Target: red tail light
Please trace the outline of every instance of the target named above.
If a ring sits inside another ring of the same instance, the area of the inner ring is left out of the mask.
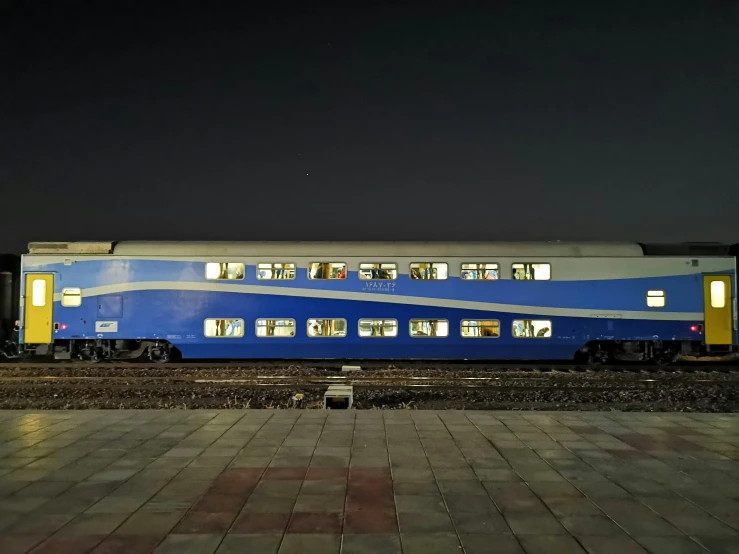
[[[690,328],[691,331],[694,332],[698,332],[701,330],[701,326],[699,325],[692,325]]]

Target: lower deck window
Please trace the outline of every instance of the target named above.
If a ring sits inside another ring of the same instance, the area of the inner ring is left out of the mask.
[[[347,333],[347,323],[345,319],[309,319],[307,323],[307,333],[309,337],[345,337]]]
[[[244,323],[243,319],[214,319],[206,319],[204,325],[204,333],[206,337],[213,338],[235,338],[244,336]]]
[[[489,337],[496,338],[500,336],[500,322],[497,320],[461,320],[461,336],[465,338],[478,337]]]
[[[256,324],[256,336],[261,338],[270,337],[295,337],[295,319],[257,319]]]
[[[397,337],[398,327],[397,320],[391,319],[359,319],[358,332],[360,337]]]
[[[514,338],[551,338],[551,321],[547,320],[514,320],[512,330]]]
[[[410,327],[409,331],[411,337],[447,337],[449,332],[448,320],[434,319],[414,319],[410,321]]]

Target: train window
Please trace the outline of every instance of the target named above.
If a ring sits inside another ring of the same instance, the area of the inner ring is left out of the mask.
[[[435,319],[415,319],[410,320],[409,331],[411,337],[447,337],[449,333],[449,326],[447,320]]]
[[[500,322],[497,320],[461,320],[461,336],[465,338],[477,337],[486,338],[496,338],[500,336]]]
[[[724,308],[726,304],[726,289],[724,281],[712,281],[710,287],[710,302],[712,308]]]
[[[660,290],[649,290],[647,293],[647,299],[646,297],[647,306],[653,308],[660,308],[665,307],[665,295],[664,291]]]
[[[238,338],[244,336],[244,319],[231,319],[211,318],[204,321],[204,336],[210,338]]]
[[[397,320],[391,319],[360,319],[358,323],[358,333],[360,337],[397,337],[398,328],[398,324]]]
[[[346,279],[346,264],[338,262],[314,262],[309,265],[308,274],[310,279],[318,280],[325,279]]]
[[[516,263],[512,265],[512,275],[515,280],[551,280],[551,266],[547,263]]]
[[[35,307],[42,307],[46,305],[46,281],[43,279],[37,279],[32,282],[32,305]]]
[[[359,278],[362,280],[392,280],[397,279],[397,263],[360,263],[359,270]]]
[[[495,280],[499,279],[499,269],[497,263],[463,263],[461,269],[460,277],[464,280]]]
[[[514,320],[512,326],[512,333],[515,338],[551,338],[552,334],[551,327],[552,329],[551,321],[547,320]]]
[[[347,333],[347,323],[346,319],[336,318],[338,319],[309,319],[307,322],[307,333],[309,337],[345,337]]]
[[[81,288],[64,288],[62,291],[61,305],[65,307],[79,307],[81,304]]]
[[[448,263],[420,262],[419,263],[410,263],[410,271],[409,278],[415,280],[443,280],[447,279],[448,271]]]
[[[257,266],[257,278],[260,280],[290,280],[295,279],[296,273],[295,264],[291,263],[259,263]]]
[[[206,279],[211,280],[243,280],[245,276],[245,263],[227,262],[220,263],[214,262],[210,263],[206,263]]]
[[[295,336],[295,319],[257,319],[256,324],[256,336],[263,338],[289,338]]]

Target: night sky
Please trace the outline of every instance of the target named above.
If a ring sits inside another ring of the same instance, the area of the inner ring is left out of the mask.
[[[116,2],[29,2],[1,0],[0,81],[0,251],[23,251],[27,242],[37,240],[631,240],[643,242],[739,241],[739,3],[727,1],[561,2],[506,2],[417,4],[401,8],[394,2],[301,3],[247,2],[237,11],[215,10],[210,4]]]

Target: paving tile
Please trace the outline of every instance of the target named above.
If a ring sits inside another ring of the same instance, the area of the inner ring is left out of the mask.
[[[650,552],[656,554],[662,553],[675,554],[706,554],[706,550],[696,542],[687,537],[639,537],[638,542]]]
[[[342,513],[317,513],[295,512],[292,515],[288,524],[287,533],[341,534],[342,526],[343,517]]]
[[[282,534],[285,530],[290,519],[290,513],[260,513],[242,512],[236,519],[229,531],[230,533],[241,534]]]
[[[229,534],[224,538],[215,554],[277,554],[279,548],[282,541],[282,534],[257,534],[251,535]]]
[[[495,534],[510,533],[512,530],[502,515],[491,513],[459,513],[450,515],[456,529],[459,534]]]
[[[353,536],[344,534],[342,541],[341,554],[402,554],[400,536],[397,534],[384,534]]]
[[[155,550],[157,546],[161,541],[161,537],[144,536],[136,535],[111,535],[106,538],[96,547],[92,550],[92,554],[149,554]]]
[[[192,534],[182,535],[171,534],[158,546],[154,552],[156,554],[213,554],[218,547],[222,539],[222,535],[212,535],[206,534],[196,535]]]
[[[616,536],[622,534],[624,531],[609,518],[603,515],[573,515],[559,518],[560,523],[573,535],[578,537],[587,535],[604,536]]]
[[[402,533],[401,538],[403,554],[449,554],[461,551],[459,538],[455,534],[447,533]]]
[[[520,536],[527,535],[552,535],[564,534],[568,533],[555,517],[548,513],[532,514],[528,512],[509,512],[504,514],[506,520],[515,534]]]
[[[527,554],[585,554],[585,552],[575,539],[567,535],[546,535],[532,534],[530,535],[520,536],[519,539],[526,553]]]
[[[105,537],[105,535],[84,535],[86,536],[68,537],[52,537],[46,540],[37,546],[32,550],[32,554],[86,554],[95,548]]]
[[[293,511],[298,512],[312,512],[316,513],[331,512],[343,512],[345,503],[345,496],[341,494],[330,495],[326,494],[319,495],[303,494],[301,493],[297,498]]]
[[[293,535],[284,535],[278,554],[339,554],[341,546],[341,535],[335,534]]]
[[[345,535],[360,534],[364,535],[369,534],[398,534],[398,522],[396,512],[388,510],[383,512],[350,512],[345,514],[344,519],[343,531]]]
[[[513,535],[507,534],[470,534],[460,533],[459,537],[464,549],[465,554],[488,554],[492,553],[499,554],[524,554],[524,551],[519,542]]]
[[[37,535],[21,534],[17,535],[4,533],[0,535],[0,551],[4,554],[24,554],[32,549],[37,544],[41,543],[46,537],[46,535]]]
[[[404,495],[396,494],[395,499],[396,508],[398,512],[425,513],[446,513],[447,509],[440,496],[438,498],[421,495]]]
[[[184,516],[184,512],[170,512],[164,513],[139,511],[130,516],[116,531],[115,534],[132,535],[144,535],[163,536],[170,532]]]
[[[421,514],[417,513],[398,513],[399,528],[402,534],[411,533],[455,533],[454,527],[448,514],[426,513]]]
[[[237,512],[227,512],[223,513],[217,512],[190,511],[186,514],[175,528],[173,534],[210,534],[225,533],[229,528],[236,518]]]

